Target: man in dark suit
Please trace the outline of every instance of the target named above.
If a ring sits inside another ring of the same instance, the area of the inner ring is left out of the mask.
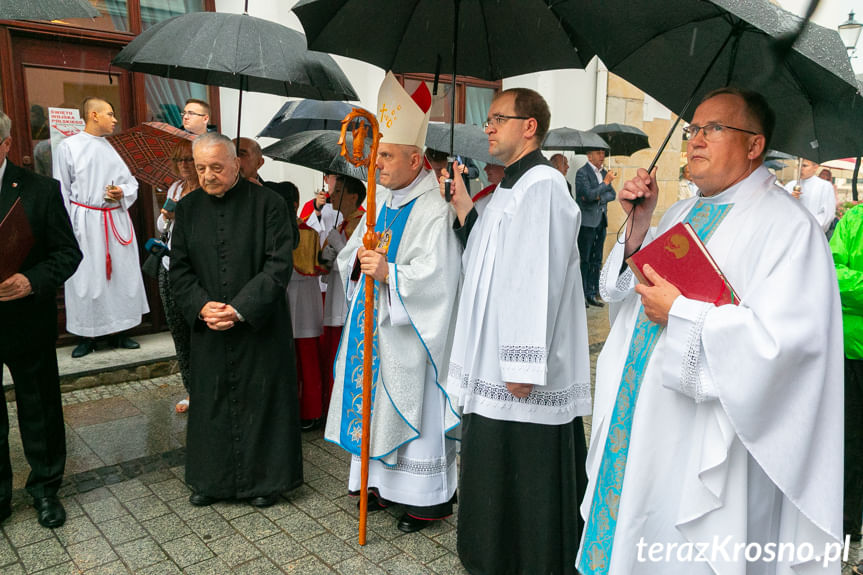
[[[50,528],[60,527],[65,521],[65,511],[57,496],[64,472],[66,454],[64,426],[55,345],[57,334],[56,291],[75,271],[82,257],[64,205],[58,181],[18,168],[6,159],[11,143],[11,120],[0,111],[0,221],[8,213],[16,199],[20,198],[34,237],[34,244],[19,271],[0,284],[0,363],[8,366],[14,385],[23,449],[32,469],[25,487],[33,498],[40,525]],[[9,425],[6,405],[3,401],[0,410],[0,523],[11,515],[12,476],[8,441]]]
[[[606,233],[607,221],[607,204],[616,199],[616,193],[611,184],[616,176],[601,167],[605,156],[605,150],[594,150],[587,153],[588,162],[576,172],[576,200],[581,210],[582,219],[578,237],[578,244],[581,260],[581,269],[586,308],[590,305],[600,307],[604,305],[598,298],[599,273],[602,262],[603,245]]]

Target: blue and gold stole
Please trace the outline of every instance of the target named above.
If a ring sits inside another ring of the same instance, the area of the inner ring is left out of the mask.
[[[587,522],[578,570],[583,575],[602,575],[608,573],[629,448],[634,413],[641,383],[652,353],[663,327],[650,321],[641,305],[634,329],[611,419]],[[686,218],[705,245],[734,204],[708,204],[699,199]]]
[[[343,388],[340,439],[341,446],[352,454],[361,456],[362,419],[363,359],[364,346],[365,290],[364,276],[360,278],[359,287],[352,301],[352,308],[341,345],[347,345]],[[384,206],[376,222],[375,230],[380,238],[378,246],[385,248],[388,263],[394,263],[405,225],[416,201],[415,199],[397,209]],[[376,386],[379,370],[379,359],[377,309],[377,302],[374,310],[373,327],[371,413],[373,412]],[[374,289],[374,301],[378,302],[378,285],[376,281]]]

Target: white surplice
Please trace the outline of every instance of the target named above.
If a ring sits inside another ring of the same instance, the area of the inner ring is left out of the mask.
[[[792,564],[812,548],[816,557],[823,554],[826,543],[839,543],[842,529],[843,360],[840,303],[831,254],[822,231],[796,201],[775,184],[775,179],[763,165],[744,181],[711,198],[691,198],[672,205],[645,243],[684,219],[697,201],[734,205],[705,245],[741,299],[740,305],[715,306],[679,296],[646,366],[636,403],[608,573],[616,575],[662,574],[779,575],[840,572],[839,562]],[[589,483],[582,505],[582,517],[588,517],[631,338],[641,304],[631,271],[620,274],[624,247],[618,243],[608,257],[599,285],[604,298],[611,301],[611,330],[597,362],[592,434],[587,463]],[[733,554],[735,544],[759,543],[766,558],[767,544],[795,545],[795,561],[746,561],[743,551]],[[644,560],[652,543],[663,543],[662,561]],[[707,543],[707,562],[698,561],[698,550],[680,546]]]
[[[294,269],[287,287],[287,294],[290,308],[294,339],[319,337],[323,331],[323,305],[320,288],[319,276],[315,275],[310,276],[302,275]]]
[[[813,176],[807,179],[802,180],[801,193],[799,201],[816,219],[824,232],[829,228],[835,217],[836,205],[836,199],[833,187],[831,183],[817,176]],[[793,180],[784,186],[788,194],[792,192],[798,180]]]
[[[371,429],[370,487],[376,487],[384,499],[416,506],[430,506],[448,502],[456,490],[456,443],[448,434],[458,423],[458,417],[444,390],[459,273],[460,250],[452,229],[453,215],[439,193],[439,186],[433,172],[423,170],[408,187],[394,191],[379,187],[377,201],[379,215],[383,204],[396,209],[416,200],[406,222],[394,263],[389,263],[389,284],[377,290],[377,329],[380,366],[377,379]],[[334,383],[325,436],[327,440],[340,444],[343,413],[343,392],[347,356],[358,352],[346,344],[348,331],[358,308],[351,307],[336,362]],[[366,219],[364,215],[355,232],[337,258],[337,265],[349,299],[354,300],[356,282],[349,281],[357,249],[361,244]],[[359,460],[352,461],[349,489],[359,489]]]
[[[86,337],[95,337],[124,331],[140,324],[142,315],[149,311],[140,266],[138,247],[128,210],[137,198],[138,184],[121,158],[111,145],[103,138],[82,132],[64,139],[57,147],[53,160],[54,177],[60,181],[65,204],[69,212],[74,232],[83,253],[83,259],[76,272],[65,284],[65,299],[67,332]],[[107,242],[111,258],[111,280],[106,279],[106,233],[103,212],[75,205],[71,202],[99,208],[120,206],[112,211],[108,221]],[[120,186],[124,195],[119,202],[104,201],[105,187],[110,185]],[[122,245],[115,235],[125,241],[132,240],[128,245]]]
[[[577,246],[580,213],[577,205],[569,195],[562,175],[551,166],[537,165],[520,177],[513,188],[497,187],[470,234],[463,258],[464,277],[449,369],[447,390],[465,413],[475,413],[491,419],[558,425],[590,412],[590,369],[586,320]],[[535,386],[527,398],[518,399],[507,390],[505,382],[529,383]]]
[[[323,205],[320,215],[313,210],[305,221],[306,225],[318,232],[321,247],[323,247],[329,233],[343,218],[340,212],[333,207],[329,202]],[[316,279],[319,283],[319,290],[325,294],[328,289],[328,276],[320,276]]]

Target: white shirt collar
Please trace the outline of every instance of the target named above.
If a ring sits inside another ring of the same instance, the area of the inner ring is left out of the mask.
[[[0,164],[0,182],[2,182],[3,176],[4,178],[6,168],[8,164],[8,160],[4,158],[4,160],[2,164]]]

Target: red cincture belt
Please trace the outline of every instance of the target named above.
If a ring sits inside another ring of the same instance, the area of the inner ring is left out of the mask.
[[[112,211],[117,209],[121,206],[105,207],[96,207],[69,200],[71,203],[77,206],[88,209],[102,212],[105,234],[106,264],[106,276],[107,280],[111,280],[112,270],[111,258],[109,250],[109,225],[114,236],[119,243],[124,246],[130,244],[134,237],[134,231],[131,219],[127,211],[127,217],[129,218],[130,232],[130,237],[125,241],[119,234],[114,223]]]

